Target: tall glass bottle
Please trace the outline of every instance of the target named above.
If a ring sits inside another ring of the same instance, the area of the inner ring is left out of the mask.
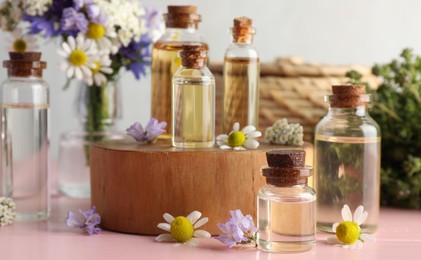
[[[380,130],[378,125],[368,114],[366,106],[372,97],[365,92],[365,86],[351,85],[332,85],[333,95],[324,97],[326,101],[330,103],[328,114],[317,124],[315,132],[315,185],[318,196],[317,209],[317,228],[323,231],[332,232],[332,224],[342,220],[341,210],[345,203],[354,211],[359,205],[363,205],[368,214],[368,218],[361,227],[362,231],[370,233],[374,232],[377,228],[379,217],[380,175]]]
[[[252,44],[255,30],[252,26],[252,20],[246,17],[234,18],[234,27],[231,29],[233,41],[226,51],[224,61],[224,89],[223,112],[223,133],[229,132],[235,122],[239,122],[242,126],[251,125],[258,127],[259,107],[259,92],[260,70],[259,56]]]
[[[40,61],[41,53],[10,53],[10,60],[4,61],[3,66],[7,68],[8,78],[1,85],[0,93],[1,111],[1,145],[2,181],[7,184],[3,191],[4,195],[12,197],[15,201],[16,205],[17,220],[37,220],[46,218],[49,214],[49,176],[48,172],[49,144],[48,114],[49,108],[49,88],[47,84],[42,78],[42,71],[46,66],[45,62]]]
[[[214,145],[215,115],[215,78],[206,66],[206,61],[207,53],[203,45],[184,45],[180,54],[182,66],[178,69],[173,78],[172,107],[172,146],[180,148],[198,148],[211,147]]]
[[[201,16],[197,14],[195,6],[168,6],[168,13],[164,15],[166,30],[163,36],[153,45],[152,52],[152,92],[151,115],[158,120],[167,122],[167,133],[171,133],[172,125],[171,113],[172,91],[172,79],[174,74],[181,64],[178,54],[181,49],[183,44],[188,44],[201,43],[208,49],[207,45],[203,41],[197,30],[198,24],[201,20]]]

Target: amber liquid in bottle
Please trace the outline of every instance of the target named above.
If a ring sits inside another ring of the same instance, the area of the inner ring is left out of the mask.
[[[152,103],[151,116],[161,121],[167,121],[167,134],[162,136],[168,138],[171,136],[172,122],[172,80],[173,76],[180,66],[182,62],[178,56],[179,51],[182,49],[182,45],[187,43],[180,42],[172,43],[165,42],[165,43],[157,41],[154,45],[152,51],[152,86],[161,86],[159,87],[152,88]],[[204,44],[206,50],[209,48]]]
[[[258,123],[258,109],[259,91],[258,80],[260,73],[260,66],[258,58],[225,58],[224,69],[224,87],[223,122],[223,132],[227,133],[231,130],[234,123],[239,122],[241,127],[251,124],[257,127]]]

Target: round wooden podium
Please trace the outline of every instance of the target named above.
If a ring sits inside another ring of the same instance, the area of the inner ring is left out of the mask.
[[[229,210],[241,209],[244,214],[250,214],[256,222],[256,198],[258,190],[265,184],[265,178],[261,176],[260,171],[261,167],[267,165],[265,151],[280,149],[304,149],[306,153],[306,164],[312,165],[313,155],[311,144],[307,143],[302,147],[292,147],[261,144],[257,150],[238,151],[228,150],[221,150],[217,147],[206,149],[178,149],[172,147],[169,140],[160,140],[156,144],[146,145],[140,145],[133,141],[123,140],[113,140],[91,145],[90,152],[91,186],[91,203],[96,206],[97,210],[101,216],[101,226],[106,229],[122,232],[149,235],[156,235],[164,232],[157,228],[157,224],[165,221],[162,216],[166,211],[175,217],[181,215],[186,216],[194,210],[202,211],[202,217],[209,217],[209,222],[202,228],[214,235],[221,233],[215,224],[224,223],[230,217]]]

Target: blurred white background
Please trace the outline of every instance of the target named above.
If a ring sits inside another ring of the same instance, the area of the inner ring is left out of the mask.
[[[370,64],[385,62],[398,55],[403,48],[410,47],[421,54],[421,0],[304,0],[266,0],[262,1],[248,0],[195,0],[186,1],[142,0],[143,5],[156,7],[165,11],[167,4],[196,4],[203,20],[199,27],[200,31],[210,45],[210,55],[212,60],[222,60],[225,49],[231,40],[228,31],[234,17],[247,16],[253,18],[257,33],[254,44],[260,53],[262,61],[269,61],[278,56],[300,56],[309,61],[337,64]],[[44,60],[48,62],[48,67],[43,78],[51,85],[51,145],[53,156],[57,156],[59,138],[62,133],[78,127],[78,122],[73,107],[76,91],[75,85],[66,91],[62,90],[65,80],[65,74],[59,70],[60,59],[56,52],[59,43],[52,41],[39,41]],[[146,122],[150,116],[150,76],[144,78],[140,81],[136,81],[131,73],[122,73],[122,81],[123,118],[116,125],[122,131],[134,121]],[[5,39],[11,36],[0,32],[0,59],[5,60],[7,56]],[[6,78],[6,71],[1,68],[0,81]]]

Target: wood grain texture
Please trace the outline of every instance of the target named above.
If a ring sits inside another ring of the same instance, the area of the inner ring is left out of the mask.
[[[204,217],[209,217],[209,222],[202,228],[214,235],[219,233],[216,223],[225,223],[230,216],[228,210],[241,209],[244,214],[251,214],[256,221],[256,198],[258,190],[266,183],[260,172],[261,167],[267,165],[265,151],[277,149],[305,149],[307,154],[306,163],[312,165],[313,154],[312,145],[307,143],[302,147],[275,146],[262,144],[258,150],[236,151],[223,151],[218,148],[200,149],[180,149],[172,148],[168,140],[161,140],[153,145],[140,145],[130,141],[110,141],[91,145],[90,152],[91,186],[91,203],[96,206],[102,220],[101,226],[106,229],[122,232],[150,235],[155,235],[164,232],[156,227],[158,223],[165,222],[162,215],[166,212],[174,216],[186,216],[195,209],[202,212]]]

